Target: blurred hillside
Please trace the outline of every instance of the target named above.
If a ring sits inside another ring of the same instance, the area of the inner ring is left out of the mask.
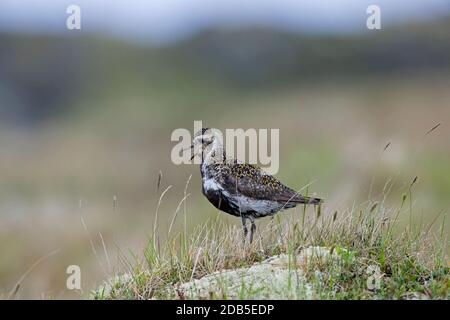
[[[224,89],[243,94],[253,91],[337,79],[366,76],[377,77],[388,77],[392,75],[434,71],[444,72],[450,68],[450,18],[436,22],[403,26],[375,32],[342,36],[316,36],[282,32],[266,29],[234,30],[213,30],[202,33],[189,40],[166,47],[158,48],[145,47],[103,38],[79,37],[77,33],[69,33],[67,37],[36,36],[12,34],[0,34],[0,95],[1,99],[0,114],[3,122],[34,123],[70,112],[82,110],[86,99],[100,99],[113,96],[112,91],[119,95],[145,92],[153,98],[168,101],[171,106],[180,99],[186,102],[185,96],[195,96],[199,99],[216,98],[212,93],[221,94]],[[150,104],[147,110],[153,110]]]

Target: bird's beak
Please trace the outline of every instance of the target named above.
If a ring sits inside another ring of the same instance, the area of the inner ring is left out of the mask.
[[[190,150],[192,152],[194,149],[194,145],[192,144],[191,146],[183,149],[182,151],[184,152]],[[192,153],[192,157],[189,159],[192,161],[196,154],[194,153]]]

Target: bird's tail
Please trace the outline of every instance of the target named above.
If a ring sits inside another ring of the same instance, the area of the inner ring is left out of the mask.
[[[312,197],[300,196],[296,198],[296,202],[304,204],[309,204],[318,205],[323,203],[323,200],[320,198]]]

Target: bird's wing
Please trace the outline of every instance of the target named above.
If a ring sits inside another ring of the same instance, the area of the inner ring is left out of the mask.
[[[239,194],[251,198],[261,200],[269,200],[284,203],[304,203],[307,199],[283,184],[273,176],[265,172],[260,168],[254,165],[238,163],[233,163],[235,164],[227,165],[225,170],[222,170],[221,180],[223,186],[232,194]]]

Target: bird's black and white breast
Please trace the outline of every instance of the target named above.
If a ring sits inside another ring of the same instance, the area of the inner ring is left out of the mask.
[[[202,189],[203,193],[210,203],[220,210],[236,216],[239,216],[240,211],[239,208],[220,184],[214,179],[210,177],[203,177],[202,182]]]

